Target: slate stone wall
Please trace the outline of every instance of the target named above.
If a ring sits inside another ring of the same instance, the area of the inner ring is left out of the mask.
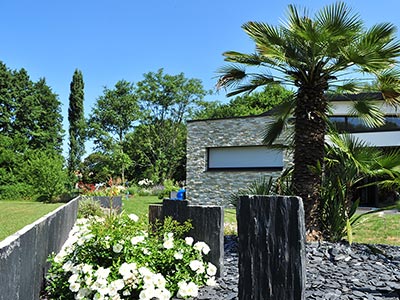
[[[219,277],[223,272],[224,250],[224,209],[220,206],[205,206],[187,205],[190,203],[185,200],[182,201],[178,200],[163,199],[163,205],[149,205],[149,224],[155,224],[156,220],[162,220],[167,217],[171,217],[175,220],[183,223],[188,220],[190,220],[193,227],[186,235],[194,238],[195,242],[202,241],[206,243],[211,249],[210,253],[206,256],[206,260],[214,264],[217,268],[217,272],[216,276]]]
[[[266,124],[271,121],[271,116],[254,116],[252,117],[192,121],[188,122],[187,151],[187,167],[186,198],[195,204],[228,206],[229,202],[229,198],[231,194],[237,192],[239,189],[247,187],[250,183],[264,175],[270,175],[278,178],[282,171],[253,170],[255,171],[207,171],[207,148],[212,147],[247,146],[255,146],[262,145],[263,134]],[[284,153],[284,169],[290,163],[288,153]]]
[[[239,287],[238,300],[254,300],[258,299],[281,300],[285,299],[296,300],[305,300],[306,268],[304,207],[300,197],[273,196],[241,196],[237,206],[239,265]]]
[[[17,232],[0,242],[0,300],[38,300],[44,281],[45,274],[48,268],[47,259],[52,252],[58,253],[68,236],[76,220],[77,216],[79,197],[78,197]]]

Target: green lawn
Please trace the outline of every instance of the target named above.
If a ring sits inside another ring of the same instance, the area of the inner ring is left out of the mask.
[[[353,240],[358,243],[383,244],[397,245],[400,246],[400,214],[373,214],[361,219],[361,222],[354,226],[353,231],[354,235]],[[0,240],[4,240],[3,239],[58,207],[63,204],[46,204],[37,202],[17,201],[0,201]],[[123,210],[127,213],[135,213],[143,220],[147,221],[148,215],[148,206],[151,204],[161,204],[163,201],[154,196],[145,196],[139,197],[135,196],[128,199],[124,198],[123,203]],[[224,221],[225,225],[225,234],[232,234],[236,232],[236,213],[234,209],[226,209]]]
[[[400,214],[378,214],[373,214],[363,217],[360,222],[355,225],[353,229],[353,241],[359,243],[382,244],[387,244],[400,246]]]
[[[38,219],[48,213],[52,211],[56,208],[62,205],[62,203],[46,204],[38,202],[24,201],[0,201],[0,241]]]

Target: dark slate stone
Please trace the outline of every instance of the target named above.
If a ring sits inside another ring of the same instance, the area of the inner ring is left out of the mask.
[[[270,196],[241,196],[238,202],[237,212],[239,247],[239,300],[247,300],[268,299],[272,300],[291,299],[304,299],[305,281],[305,233],[303,204],[299,197]]]
[[[110,208],[112,202],[112,208],[115,209],[119,212],[121,211],[122,207],[122,196],[116,196],[112,197],[104,196],[93,196],[93,199],[96,201],[100,202],[100,205],[105,208]]]
[[[157,219],[162,220],[167,217],[171,217],[181,223],[190,220],[194,228],[188,233],[188,236],[192,236],[195,241],[203,241],[210,247],[211,251],[205,257],[206,260],[214,264],[217,268],[217,272],[216,276],[218,277],[223,273],[224,259],[224,209],[220,206],[211,206],[189,205],[189,202],[185,200],[177,200],[163,199],[163,206],[155,206],[153,205],[149,207],[149,220],[150,224],[154,224]]]

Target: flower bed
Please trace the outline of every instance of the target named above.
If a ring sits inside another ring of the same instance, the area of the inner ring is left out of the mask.
[[[203,242],[196,242],[190,237],[183,238],[184,234],[190,229],[190,223],[180,225],[171,219],[166,219],[163,225],[158,225],[157,230],[147,232],[142,230],[143,226],[139,223],[137,215],[112,215],[102,218],[79,219],[70,234],[69,238],[60,252],[50,258],[51,266],[48,273],[46,290],[48,299],[110,299],[114,300],[123,299],[155,299],[164,300],[176,296],[181,298],[196,297],[200,286],[205,285],[215,285],[215,275],[217,270],[214,265],[204,260],[204,255],[208,255],[210,248]]]

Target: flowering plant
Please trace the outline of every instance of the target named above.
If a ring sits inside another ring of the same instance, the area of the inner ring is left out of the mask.
[[[182,225],[168,218],[154,230],[147,232],[142,230],[137,215],[112,215],[102,218],[79,219],[71,232],[70,236],[60,252],[50,257],[51,266],[48,272],[46,288],[48,299],[107,299],[111,300],[130,299],[150,300],[154,299],[165,300],[175,296],[182,298],[197,297],[199,285],[215,285],[215,276],[217,269],[213,264],[205,262],[203,256],[208,254],[210,248],[203,242],[196,242],[190,237],[183,238],[183,234],[190,229],[190,223]]]

